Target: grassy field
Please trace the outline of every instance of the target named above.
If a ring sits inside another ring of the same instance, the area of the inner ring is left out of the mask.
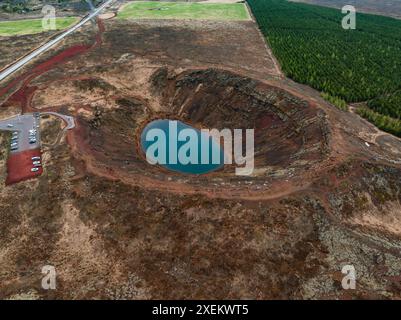
[[[0,36],[8,36],[28,34],[32,34],[39,33],[45,31],[42,27],[42,19],[25,19],[27,20],[11,21],[4,21],[0,22]],[[72,17],[67,17],[63,18],[56,18],[56,27],[58,30],[66,28],[76,22],[78,18]]]
[[[125,6],[118,14],[118,18],[127,19],[127,18],[142,19],[193,19],[216,20],[249,20],[250,18],[245,5],[241,3],[224,4],[216,3],[209,3],[203,4],[199,3],[177,2],[134,2]]]

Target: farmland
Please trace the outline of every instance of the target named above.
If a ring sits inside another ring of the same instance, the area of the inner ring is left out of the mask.
[[[28,34],[32,34],[39,33],[44,31],[42,27],[42,19],[25,19],[27,20],[8,21],[4,21],[0,22],[0,36],[10,36]],[[59,30],[64,29],[76,22],[78,18],[70,17],[63,18],[56,18],[56,28]]]
[[[365,14],[357,14],[357,25],[356,30],[343,30],[341,23],[344,16],[339,10],[299,3],[294,3],[278,0],[248,0],[249,4],[256,18],[261,30],[266,37],[287,76],[300,83],[307,84],[333,98],[328,100],[337,100],[341,99],[347,102],[354,102],[367,101],[381,96],[385,97],[399,89],[401,80],[401,21],[390,18]],[[401,110],[394,111],[401,106],[387,106],[386,110],[393,109],[390,113],[376,103],[376,112],[382,112],[389,116],[399,115]],[[392,102],[384,102],[382,97],[380,104],[384,105]]]
[[[249,20],[250,17],[244,4],[238,3],[210,3],[204,4],[198,3],[176,2],[133,2],[123,7],[121,11],[119,12],[118,17],[124,19],[130,18],[135,19],[188,19],[211,20]]]

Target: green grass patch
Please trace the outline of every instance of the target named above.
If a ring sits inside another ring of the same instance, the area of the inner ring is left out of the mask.
[[[9,36],[29,34],[33,34],[42,32],[47,31],[42,28],[42,19],[25,19],[27,20],[9,21],[4,21],[0,22],[0,36]],[[78,18],[74,17],[64,17],[62,18],[56,18],[56,26],[57,30],[65,29],[66,28],[77,22]]]
[[[348,106],[345,100],[342,99],[336,96],[333,96],[329,94],[322,92],[321,95],[324,99],[334,105],[338,108],[344,111],[348,111]]]
[[[119,12],[117,17],[123,19],[188,19],[211,20],[249,20],[250,16],[244,3],[239,3],[224,4],[216,3],[199,3],[177,2],[149,2],[134,2],[127,5]]]

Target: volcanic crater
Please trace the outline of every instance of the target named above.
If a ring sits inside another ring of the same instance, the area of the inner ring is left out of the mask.
[[[197,128],[213,129],[255,129],[255,169],[253,174],[245,179],[255,179],[262,177],[274,176],[278,170],[302,170],[305,164],[309,166],[327,158],[330,131],[323,111],[303,100],[281,89],[227,71],[215,69],[185,71],[177,75],[164,68],[160,68],[150,78],[150,90],[161,104],[155,111],[140,97],[117,97],[115,101],[118,107],[110,109],[99,109],[91,120],[79,120],[85,134],[83,136],[92,152],[97,153],[96,158],[105,163],[126,167],[128,173],[138,173],[160,178],[165,177],[165,169],[147,164],[140,146],[140,134],[146,124],[156,119],[177,119]],[[212,180],[217,177],[228,177],[232,180],[245,178],[235,176],[234,166],[230,165],[217,172],[208,174],[204,180]],[[187,181],[196,183],[199,177],[184,176]],[[182,175],[170,173],[170,179],[183,179]],[[243,150],[245,150],[245,139],[243,139]],[[76,130],[77,136],[82,133]]]

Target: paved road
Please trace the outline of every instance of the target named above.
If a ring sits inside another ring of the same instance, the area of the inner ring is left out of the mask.
[[[50,112],[42,112],[41,115],[46,115],[44,114],[53,115],[62,119],[67,125],[64,129],[65,130],[69,130],[74,128],[75,126],[75,122],[73,117],[65,115],[56,112],[52,112],[48,111]]]
[[[71,129],[75,128],[75,121],[73,117],[71,116],[64,115],[56,112],[42,112],[41,115],[52,115],[58,117],[63,120],[66,124],[66,125],[62,131],[60,131],[55,141],[51,144],[44,144],[45,146],[50,147],[50,148],[59,144],[66,131]]]
[[[36,57],[49,49],[59,42],[64,38],[75,31],[93,18],[97,16],[102,10],[115,0],[108,0],[84,18],[78,23],[58,36],[32,52],[26,56],[19,60],[14,64],[10,66],[0,73],[0,81],[4,80],[4,79],[12,74],[22,67]]]

